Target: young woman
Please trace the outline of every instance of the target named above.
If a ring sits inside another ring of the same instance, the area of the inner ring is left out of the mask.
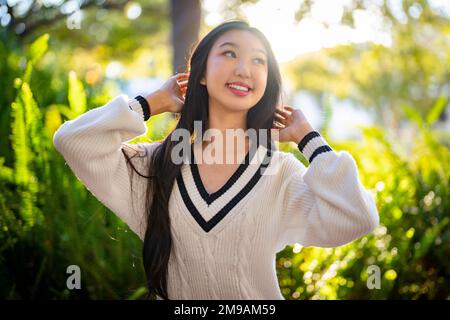
[[[126,223],[143,240],[143,260],[149,292],[163,299],[283,299],[277,280],[275,261],[276,253],[289,244],[298,243],[304,246],[335,247],[348,243],[372,231],[379,223],[377,208],[372,197],[359,180],[356,163],[347,151],[333,151],[322,136],[313,129],[301,111],[292,107],[278,108],[281,86],[280,73],[270,45],[261,32],[240,21],[231,21],[218,26],[202,39],[191,57],[189,73],[173,76],[157,91],[130,99],[125,95],[118,96],[103,106],[89,111],[75,119],[64,123],[54,135],[54,144],[77,176],[96,197]],[[176,127],[162,142],[144,143],[132,145],[125,142],[146,133],[145,122],[149,116],[171,111],[180,115]],[[277,151],[273,140],[295,142],[310,163],[308,169],[291,154]],[[232,156],[236,161],[216,163],[200,160],[207,150],[211,154]],[[235,136],[242,142],[238,148],[230,147],[229,140],[219,144],[220,137],[226,137],[226,129],[234,129]],[[204,135],[213,129],[220,134],[204,140]],[[187,132],[191,139],[180,139],[180,132]],[[257,132],[256,139],[245,133]]]

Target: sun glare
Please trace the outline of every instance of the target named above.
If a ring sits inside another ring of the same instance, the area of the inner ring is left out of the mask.
[[[242,11],[251,25],[261,30],[269,40],[279,62],[286,62],[293,59],[301,54],[320,50],[320,49],[346,43],[375,42],[390,46],[391,42],[389,30],[384,27],[380,18],[376,13],[376,7],[371,8],[371,12],[355,10],[354,14],[355,22],[355,28],[341,25],[340,21],[343,13],[344,6],[348,4],[349,0],[336,0],[332,1],[320,0],[316,1],[311,11],[311,15],[299,22],[295,22],[295,13],[299,7],[300,0],[287,0],[275,2],[270,0],[261,0],[255,4],[248,4],[242,5]],[[204,0],[205,20],[208,25],[214,26],[223,21],[221,1],[211,0]],[[326,28],[323,23],[328,24]]]

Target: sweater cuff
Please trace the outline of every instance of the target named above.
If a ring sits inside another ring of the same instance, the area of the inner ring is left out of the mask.
[[[142,119],[144,119],[144,115],[143,112],[142,107],[137,99],[133,98],[128,100],[128,105],[131,110],[136,112],[141,115]]]
[[[319,132],[315,131],[311,131],[299,142],[298,147],[301,153],[307,158],[310,164],[313,160],[318,154],[325,152],[329,152],[333,150],[332,149],[325,140],[320,134]]]

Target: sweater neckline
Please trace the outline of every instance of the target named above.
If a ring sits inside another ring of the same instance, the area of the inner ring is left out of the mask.
[[[255,187],[269,164],[271,157],[271,151],[260,144],[257,149],[251,147],[245,158],[230,179],[216,193],[208,194],[202,185],[201,180],[192,163],[184,164],[176,180],[178,191],[187,210],[197,225],[201,227],[205,232],[209,232],[221,221],[235,208],[239,211],[236,207]]]
[[[250,154],[252,153],[252,160],[257,151],[252,152],[251,147],[246,154],[245,158],[240,164],[238,168],[219,190],[209,194],[204,185],[200,175],[195,156],[193,144],[192,143],[191,150],[191,156],[190,169],[197,189],[204,201],[209,205],[217,199],[227,191],[240,177],[245,171],[249,165]]]

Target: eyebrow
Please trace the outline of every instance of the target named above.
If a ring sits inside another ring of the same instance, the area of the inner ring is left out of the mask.
[[[226,42],[222,43],[219,47],[222,47],[227,45],[235,47],[235,48],[239,49],[239,45],[235,43],[231,42]],[[260,52],[267,56],[267,54],[264,50],[260,49],[253,48],[252,50],[255,51]]]

